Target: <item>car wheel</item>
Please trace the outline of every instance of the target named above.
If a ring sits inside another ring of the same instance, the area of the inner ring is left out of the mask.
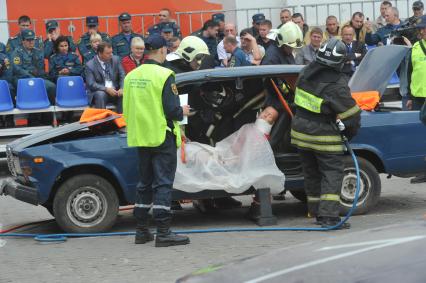
[[[307,201],[307,197],[305,192],[303,189],[299,191],[291,190],[290,191],[291,195],[297,199],[298,200],[304,203],[308,202]]]
[[[64,231],[72,233],[93,233],[104,232],[110,229],[114,224],[118,214],[119,208],[119,199],[113,186],[105,179],[96,175],[85,174],[75,176],[65,181],[59,188],[54,198],[53,209],[56,220],[58,224]]]
[[[381,191],[381,182],[378,171],[376,169],[369,161],[361,157],[357,157],[360,171],[360,191],[356,209],[353,213],[353,215],[365,214],[378,203]],[[344,177],[341,192],[341,209],[340,211],[341,215],[346,215],[351,208],[355,197],[356,187],[356,173],[354,164],[352,158],[348,157],[345,161]]]

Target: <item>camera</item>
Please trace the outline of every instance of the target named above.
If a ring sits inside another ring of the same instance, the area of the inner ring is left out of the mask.
[[[417,17],[411,17],[404,23],[398,28],[392,31],[388,37],[393,38],[393,44],[398,45],[405,45],[404,41],[402,37],[405,37],[413,43],[418,40],[417,39],[418,32],[416,26],[420,19]]]

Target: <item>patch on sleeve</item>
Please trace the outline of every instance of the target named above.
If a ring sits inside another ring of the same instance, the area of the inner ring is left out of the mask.
[[[14,57],[13,61],[14,65],[20,65],[21,64],[21,60],[20,57]]]
[[[177,87],[175,83],[171,84],[171,86],[172,90],[175,95],[178,95],[178,91]]]

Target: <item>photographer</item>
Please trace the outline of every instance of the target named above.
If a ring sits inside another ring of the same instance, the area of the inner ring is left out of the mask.
[[[366,34],[365,41],[367,45],[388,45],[392,44],[392,33],[396,30],[401,27],[401,22],[399,18],[399,13],[397,7],[391,7],[387,9],[385,14],[385,18],[387,25],[383,27],[378,29],[376,33],[372,33],[372,22],[367,20],[366,25],[366,29],[367,33]]]
[[[422,2],[420,1],[415,1],[412,6],[413,14],[413,15],[404,22],[404,28],[403,35],[409,39],[412,44],[416,43],[419,39],[419,33],[417,28],[416,27],[417,24],[423,15],[424,10],[424,6]]]

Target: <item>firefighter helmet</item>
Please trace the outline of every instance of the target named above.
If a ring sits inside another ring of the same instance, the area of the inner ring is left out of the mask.
[[[342,68],[344,63],[346,59],[346,46],[342,41],[335,38],[331,38],[330,40],[322,44],[318,51],[316,58],[316,62],[329,67],[339,70]]]
[[[285,23],[278,31],[276,39],[279,47],[283,46],[281,45],[286,45],[293,48],[301,48],[303,45],[303,34],[299,26],[293,22],[289,22]]]
[[[177,50],[176,51],[177,55],[185,60],[185,61],[190,62],[194,60],[201,60],[203,56],[208,55],[210,54],[208,48],[208,47],[205,42],[201,39],[195,36],[186,36],[181,42]]]

